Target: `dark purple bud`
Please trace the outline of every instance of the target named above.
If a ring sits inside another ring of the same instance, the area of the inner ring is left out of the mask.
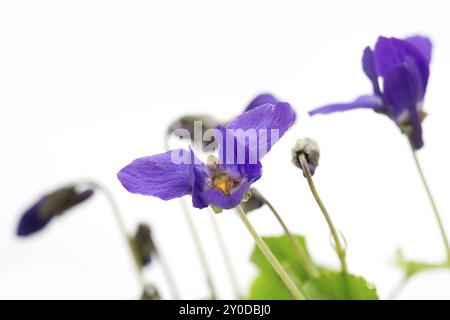
[[[136,252],[138,258],[142,267],[150,263],[153,255],[157,253],[156,247],[153,241],[152,236],[151,230],[149,226],[143,223],[139,224],[133,240],[134,240],[134,245]]]
[[[299,159],[300,155],[304,155],[306,159],[309,169],[312,175],[313,175],[316,169],[319,164],[320,152],[319,148],[317,144],[314,140],[307,138],[303,139],[298,139],[296,143],[292,149],[292,161],[294,165],[303,170]]]
[[[141,296],[141,300],[161,300],[160,294],[159,293],[155,286],[151,284],[147,284],[144,289]]]
[[[17,231],[17,236],[27,236],[44,228],[54,216],[63,214],[69,209],[83,202],[92,196],[95,190],[90,189],[86,189],[81,192],[77,191],[77,186],[71,185],[56,190],[42,197],[25,212],[20,219]]]

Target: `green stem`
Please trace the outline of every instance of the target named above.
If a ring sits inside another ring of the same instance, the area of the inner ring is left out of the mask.
[[[404,276],[400,281],[394,288],[390,294],[388,296],[387,300],[395,300],[398,295],[403,289],[410,278],[409,276]]]
[[[206,281],[210,291],[210,298],[215,301],[217,298],[215,287],[212,280],[212,276],[207,262],[206,256],[195,226],[189,211],[183,198],[180,198],[181,207],[187,221],[191,235],[194,241],[201,264],[206,278]]]
[[[245,212],[239,204],[236,208],[239,216],[251,235],[254,239],[257,245],[267,260],[271,265],[296,300],[305,300],[306,298],[286,271],[278,260],[273,254],[267,245],[264,241],[255,230],[250,222],[247,217]]]
[[[285,234],[293,246],[298,257],[304,268],[306,272],[310,278],[315,278],[319,276],[319,273],[317,269],[309,256],[302,245],[300,243],[298,239],[294,237],[283,220],[280,215],[270,202],[266,198],[261,195],[262,198],[265,204],[267,205],[278,221],[283,229]]]
[[[217,298],[216,291],[212,280],[212,276],[208,266],[207,261],[202,244],[201,243],[199,236],[194,223],[190,215],[189,209],[187,207],[184,199],[180,197],[180,203],[182,210],[184,214],[193,240],[205,275],[206,280],[210,293],[210,298],[214,300]],[[170,142],[169,144],[170,135],[165,134],[163,143],[165,150],[168,151],[170,150]]]
[[[216,220],[217,218],[215,213],[211,211],[210,216],[211,222],[213,226],[214,232],[222,254],[228,274],[230,278],[231,283],[234,292],[237,299],[242,299],[242,295],[241,295],[238,283],[236,274],[225,242],[219,225]]]
[[[88,182],[85,184],[92,186],[94,189],[99,190],[103,193],[111,207],[115,220],[119,230],[122,237],[125,241],[129,249],[131,255],[134,262],[136,276],[139,283],[143,290],[145,290],[145,282],[142,273],[141,263],[132,240],[131,240],[126,231],[125,225],[123,221],[121,212],[111,192],[106,187],[95,182]]]
[[[434,200],[431,190],[428,184],[421,166],[415,150],[414,149],[411,144],[410,144],[414,161],[422,182],[427,194],[429,200],[433,209],[434,214],[439,227],[440,232],[445,246],[447,258],[447,261],[450,265],[450,247],[448,238],[439,212],[435,201]]]
[[[157,251],[157,257],[162,269],[164,276],[165,277],[171,292],[172,296],[174,300],[179,300],[180,298],[176,284],[174,278],[166,261],[159,251]]]
[[[309,185],[311,191],[318,205],[321,210],[328,225],[331,233],[334,240],[336,252],[340,261],[342,271],[345,275],[347,272],[346,255],[345,250],[342,245],[338,233],[335,228],[330,216],[323,203],[318,193],[313,180],[305,155],[303,153],[300,154],[298,159]]]

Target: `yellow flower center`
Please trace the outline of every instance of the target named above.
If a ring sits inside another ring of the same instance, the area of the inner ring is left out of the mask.
[[[213,174],[211,181],[214,187],[225,195],[230,195],[232,190],[238,186],[239,182],[232,179],[228,173],[221,171],[219,161],[216,156],[210,155],[207,160],[207,165],[209,169]]]
[[[226,195],[230,195],[230,191],[238,185],[235,181],[231,180],[227,173],[220,173],[213,177],[212,182],[214,187]]]

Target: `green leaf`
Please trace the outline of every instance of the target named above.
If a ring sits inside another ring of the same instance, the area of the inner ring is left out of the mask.
[[[262,237],[272,252],[280,262],[308,299],[325,300],[329,299],[346,300],[355,299],[367,300],[378,299],[376,289],[370,284],[362,278],[354,275],[348,274],[344,276],[341,272],[332,271],[325,268],[319,268],[320,276],[313,279],[309,278],[300,261],[291,242],[286,235],[274,237]],[[256,246],[251,256],[251,260],[258,268],[260,272],[250,288],[249,299],[281,299],[286,300],[293,299],[291,294],[268,262],[260,250]],[[301,236],[295,236],[306,252],[309,255],[305,239]]]
[[[318,278],[307,280],[301,288],[307,299],[316,300],[377,300],[378,298],[375,287],[362,278],[349,274],[343,274],[340,272],[331,271],[322,269],[321,274]]]
[[[251,286],[249,295],[248,299],[253,300],[294,300],[292,295],[278,277],[271,274],[264,273],[260,273]]]
[[[290,273],[298,283],[305,281],[308,277],[306,272],[302,265],[296,252],[292,244],[286,235],[273,237],[262,237],[272,252],[284,267],[288,273]],[[273,277],[277,277],[277,275],[263,254],[256,245],[251,256],[251,261],[257,266],[261,273],[272,275]],[[304,237],[300,236],[294,236],[304,248],[306,253],[309,255]]]
[[[429,263],[416,261],[406,260],[401,249],[398,249],[396,259],[395,264],[403,270],[405,277],[410,277],[420,272],[434,269],[438,269],[449,268],[449,265],[446,263]]]

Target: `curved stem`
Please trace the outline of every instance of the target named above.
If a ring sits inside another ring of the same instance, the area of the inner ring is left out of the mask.
[[[293,236],[279,214],[270,202],[264,197],[260,195],[264,202],[269,208],[282,227],[286,235],[293,246],[298,256],[300,261],[305,269],[306,272],[310,278],[314,278],[320,276],[318,271],[314,264],[302,245],[300,244],[298,239]]]
[[[182,210],[184,214],[188,224],[190,232],[195,244],[200,261],[205,275],[207,284],[209,288],[210,292],[211,299],[215,300],[217,297],[215,287],[212,280],[212,276],[208,266],[206,256],[195,226],[188,209],[183,198],[180,198],[180,202],[182,207]]]
[[[223,258],[225,262],[225,266],[228,272],[233,290],[237,299],[242,299],[242,295],[241,295],[237,279],[236,274],[233,267],[230,256],[221,231],[219,225],[216,220],[217,218],[215,213],[211,211],[210,216],[211,222],[213,226],[214,232],[220,248]]]
[[[273,254],[267,245],[264,241],[258,234],[248,219],[245,212],[239,204],[236,208],[239,216],[246,227],[254,239],[257,245],[267,260],[269,262],[293,296],[297,300],[305,300],[306,298],[286,271],[278,260]]]
[[[188,207],[187,207],[184,199],[180,197],[180,203],[183,213],[184,214],[193,240],[205,275],[206,281],[210,291],[210,298],[214,300],[217,298],[215,288],[212,279],[211,273],[209,269],[203,247],[202,245],[193,221],[190,214]],[[163,141],[165,150],[168,151],[170,150],[170,135],[166,134]]]
[[[387,300],[395,300],[398,295],[403,289],[410,278],[411,277],[406,276],[405,275],[395,287],[394,287],[392,291],[388,296]]]
[[[341,268],[343,273],[347,273],[346,255],[345,250],[342,245],[338,234],[329,214],[324,205],[318,193],[313,180],[305,155],[303,154],[304,153],[300,154],[298,159],[309,185],[311,191],[317,203],[320,208],[329,227],[331,233],[334,240],[335,246],[336,251],[341,264]]]
[[[423,171],[415,150],[414,149],[411,144],[410,144],[414,161],[422,182],[427,194],[429,200],[433,209],[434,214],[439,227],[440,232],[445,246],[447,258],[447,262],[450,263],[450,247],[448,238],[446,233],[445,228],[436,204],[433,197],[431,190],[428,184]]]
[[[174,300],[179,300],[180,298],[176,284],[174,278],[166,261],[159,251],[157,251],[157,257],[162,269],[164,276],[165,277],[171,292],[172,296]]]
[[[87,184],[91,186],[95,189],[100,190],[104,195],[109,203],[111,208],[117,225],[121,235],[127,244],[130,253],[133,259],[135,268],[136,276],[139,283],[143,290],[145,290],[145,282],[142,273],[141,263],[135,248],[132,241],[128,235],[124,224],[120,210],[111,192],[106,187],[95,182],[87,182]]]

